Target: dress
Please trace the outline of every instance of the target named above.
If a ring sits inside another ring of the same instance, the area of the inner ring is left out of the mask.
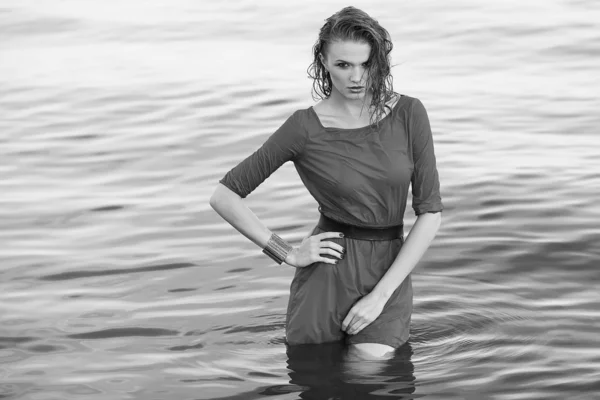
[[[369,126],[351,129],[324,127],[312,107],[295,111],[256,151],[230,170],[219,182],[244,198],[266,179],[286,161],[292,161],[303,183],[319,205],[319,212],[330,218],[343,223],[365,227],[385,227],[402,224],[410,185],[413,197],[412,206],[416,215],[443,210],[432,135],[426,110],[419,99],[402,94],[391,110],[380,122],[380,127],[372,131]],[[346,255],[337,265],[321,262],[316,262],[304,268],[297,268],[291,284],[286,320],[286,340],[288,344],[322,343],[343,340],[350,344],[361,343],[381,343],[397,348],[408,340],[412,310],[412,286],[410,274],[394,292],[378,318],[356,335],[348,336],[340,327],[354,302],[371,291],[393,262],[404,243],[404,239],[371,241],[348,238],[330,239],[346,248]],[[316,225],[310,235],[322,232]]]

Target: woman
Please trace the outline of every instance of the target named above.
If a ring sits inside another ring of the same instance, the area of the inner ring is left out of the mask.
[[[410,273],[429,246],[440,226],[442,206],[432,135],[426,111],[419,99],[393,92],[389,57],[392,47],[388,32],[364,12],[353,7],[346,7],[326,20],[314,48],[314,59],[309,69],[320,102],[306,109],[297,110],[264,143],[260,148],[229,171],[221,180],[210,201],[211,206],[236,229],[262,248],[263,252],[279,263],[283,262],[297,268],[292,282],[286,321],[286,339],[288,344],[324,343],[345,340],[352,352],[369,357],[386,357],[408,340],[412,303],[412,287]],[[304,184],[319,204],[320,220],[310,234],[298,247],[291,246],[263,225],[241,201],[286,161],[293,161]],[[412,186],[412,203],[417,219],[405,241],[403,232],[403,216],[406,207],[409,184]]]

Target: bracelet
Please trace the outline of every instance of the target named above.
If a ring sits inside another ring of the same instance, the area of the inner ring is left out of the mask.
[[[288,254],[293,248],[293,247],[286,242],[280,237],[273,232],[266,246],[264,247],[262,252],[279,264],[280,264],[284,261]]]

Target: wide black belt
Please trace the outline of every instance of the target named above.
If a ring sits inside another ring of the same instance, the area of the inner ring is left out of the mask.
[[[345,237],[364,240],[389,240],[403,238],[404,233],[403,229],[403,225],[396,225],[391,227],[379,228],[373,228],[361,227],[339,222],[325,216],[326,215],[321,214],[317,226],[326,231],[343,232]]]

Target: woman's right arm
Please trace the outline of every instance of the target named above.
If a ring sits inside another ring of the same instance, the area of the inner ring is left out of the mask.
[[[271,235],[271,232],[244,203],[241,197],[221,183],[219,183],[210,199],[210,205],[217,213],[237,230],[261,248],[265,247]]]
[[[242,198],[223,184],[219,183],[210,199],[210,205],[217,213],[238,231],[261,248],[267,245],[272,233],[244,203]],[[343,247],[336,243],[322,240],[327,238],[340,237],[340,232],[323,232],[323,233],[307,237],[302,242],[300,246],[294,247],[287,256],[284,262],[295,267],[304,267],[318,261],[335,264],[337,260],[321,256],[324,252],[342,259]]]
[[[264,249],[267,245],[272,233],[242,201],[246,197],[285,162],[297,160],[302,156],[307,139],[307,133],[304,129],[300,120],[301,116],[298,110],[290,116],[258,149],[235,166],[220,180],[210,200],[210,205],[217,213],[237,230],[257,245]],[[304,239],[301,245],[292,249],[284,260],[287,264],[297,267],[303,267],[318,261],[334,264],[337,260],[321,256],[322,252],[336,256],[340,254],[342,247],[336,243],[322,240],[331,237],[336,237],[337,232],[324,232]]]

